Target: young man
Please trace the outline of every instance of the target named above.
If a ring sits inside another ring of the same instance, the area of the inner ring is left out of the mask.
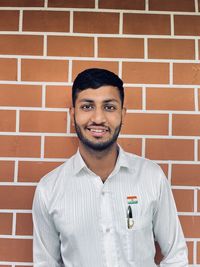
[[[119,77],[110,71],[99,69],[88,69],[79,74],[74,82],[72,90],[73,106],[71,110],[71,118],[76,130],[79,140],[79,151],[59,167],[44,177],[38,185],[35,195],[33,207],[34,237],[34,267],[56,267],[60,266],[71,267],[155,267],[154,257],[155,253],[155,240],[159,243],[163,256],[160,267],[184,267],[188,266],[186,246],[171,191],[168,182],[159,166],[149,160],[127,153],[116,143],[125,115],[125,108],[123,107],[124,93],[123,83]]]

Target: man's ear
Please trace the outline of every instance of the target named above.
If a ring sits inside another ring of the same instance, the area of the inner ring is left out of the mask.
[[[122,110],[122,124],[123,124],[126,114],[127,109],[125,108],[127,107],[123,107]]]
[[[69,111],[70,113],[70,117],[72,125],[73,127],[75,125],[74,120],[75,108],[74,107],[70,107]]]

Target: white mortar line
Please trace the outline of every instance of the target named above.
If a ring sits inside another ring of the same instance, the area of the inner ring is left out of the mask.
[[[120,12],[119,21],[119,34],[123,34],[123,12]]]
[[[21,8],[19,11],[19,33],[22,33],[23,27],[23,11]]]
[[[74,13],[71,9],[70,12],[70,24],[69,29],[70,27],[69,32],[72,33],[73,33],[73,25],[74,17]]]
[[[172,13],[170,16],[170,20],[171,32],[171,36],[174,36],[174,16]]]
[[[21,81],[21,58],[18,58],[17,61],[17,82]]]
[[[17,183],[18,179],[18,160],[19,159],[15,160],[14,173],[14,183]]]
[[[198,15],[199,14],[198,5],[198,0],[194,0],[195,6],[195,11]]]
[[[96,58],[97,60],[98,56],[98,37],[94,37],[94,58]]]

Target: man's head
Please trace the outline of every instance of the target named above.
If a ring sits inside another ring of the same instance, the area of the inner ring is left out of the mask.
[[[112,147],[115,144],[119,134],[125,113],[125,108],[123,108],[124,93],[123,82],[118,76],[108,70],[100,69],[88,69],[79,74],[75,80],[72,89],[73,106],[71,109],[71,118],[75,127],[80,143],[80,145],[95,151],[102,151]]]
[[[87,69],[77,75],[76,79],[74,81],[72,88],[72,99],[73,107],[75,107],[75,103],[77,98],[77,96],[80,92],[89,88],[94,89],[96,89],[103,86],[113,86],[117,88],[120,96],[121,102],[122,107],[123,107],[124,99],[124,91],[123,82],[117,75],[110,71],[105,69],[93,68],[89,69]]]

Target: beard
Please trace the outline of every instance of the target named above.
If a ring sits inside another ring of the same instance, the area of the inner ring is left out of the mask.
[[[90,140],[86,137],[84,135],[81,129],[81,128],[76,122],[75,117],[74,119],[74,124],[77,135],[82,144],[91,149],[95,151],[102,151],[107,149],[111,147],[116,142],[122,126],[122,122],[116,127],[113,134],[109,139],[105,141],[101,141],[100,138],[97,138],[97,142],[94,142]],[[93,125],[95,125],[94,123]]]

